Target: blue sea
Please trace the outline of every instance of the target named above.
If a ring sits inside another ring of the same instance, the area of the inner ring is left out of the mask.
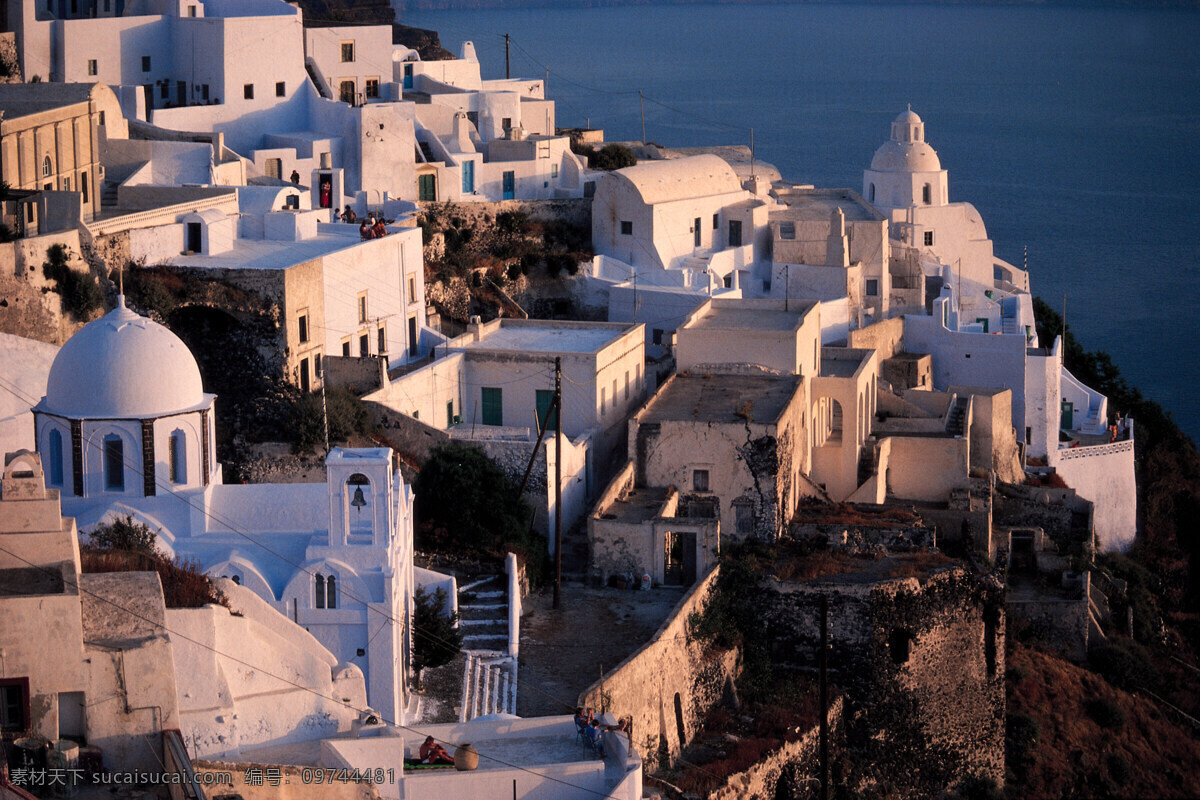
[[[863,169],[888,135],[890,121],[910,103],[926,122],[926,136],[949,171],[951,200],[971,202],[980,210],[999,256],[1021,266],[1026,249],[1033,291],[1061,312],[1065,297],[1068,324],[1087,348],[1107,350],[1130,382],[1165,406],[1187,432],[1200,441],[1200,214],[1200,11],[940,5],[683,5],[406,12],[403,23],[438,30],[444,46],[456,53],[461,39],[474,40],[487,77],[504,77],[504,33],[510,34],[513,77],[549,77],[549,96],[558,102],[558,125],[603,127],[609,140],[641,140],[640,89],[644,94],[646,139],[668,146],[750,143],[752,131],[757,158],[776,165],[786,179],[861,190]]]

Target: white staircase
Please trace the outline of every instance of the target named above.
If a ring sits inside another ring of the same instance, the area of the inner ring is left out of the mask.
[[[507,575],[488,575],[459,588],[459,622],[463,632],[463,650],[465,654],[460,722],[465,722],[479,716],[496,713],[515,714],[518,666],[516,658],[510,655],[509,596]]]

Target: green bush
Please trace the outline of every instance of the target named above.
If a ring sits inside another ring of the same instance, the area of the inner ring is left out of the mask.
[[[319,445],[323,445],[325,436],[325,417],[328,419],[330,444],[345,442],[352,434],[370,435],[373,431],[368,410],[361,400],[346,388],[326,388],[324,414],[322,407],[322,398],[319,391],[299,396],[291,406],[291,424],[284,430],[292,435],[290,439],[296,452],[311,452]]]
[[[998,787],[993,779],[983,776],[974,776],[966,779],[962,782],[958,790],[958,796],[964,800],[1005,800],[1005,793]]]
[[[1132,770],[1130,762],[1124,755],[1118,753],[1110,754],[1107,760],[1108,772],[1112,781],[1119,786],[1124,787],[1132,780]]]
[[[506,233],[517,234],[523,234],[528,230],[529,224],[528,216],[525,212],[519,211],[504,211],[496,215],[496,222],[498,229]]]
[[[419,686],[421,670],[425,668],[435,668],[448,664],[462,648],[462,631],[457,625],[458,613],[444,614],[447,598],[445,589],[438,587],[432,595],[423,587],[418,587],[414,593],[413,632],[413,647],[412,666]]]
[[[1131,692],[1144,688],[1155,690],[1159,682],[1159,675],[1151,660],[1149,652],[1143,647],[1133,642],[1120,642],[1113,640],[1092,648],[1089,654],[1089,664],[1113,686]]]
[[[63,310],[79,321],[86,321],[93,311],[104,306],[104,294],[96,277],[89,272],[78,272],[71,269],[68,265],[70,254],[66,247],[57,243],[47,249],[47,261],[42,265],[45,275],[56,282],[55,290],[61,297]]]
[[[1096,698],[1086,701],[1085,708],[1087,714],[1102,728],[1113,730],[1123,727],[1126,721],[1126,716],[1122,708],[1114,700],[1107,698]]]
[[[624,145],[609,142],[589,158],[589,164],[590,168],[610,171],[637,165],[637,159],[632,150]]]
[[[522,557],[531,581],[539,583],[544,572],[547,549],[541,537],[529,531],[531,511],[507,476],[480,448],[453,443],[434,448],[414,482],[417,521],[420,525],[418,545],[423,549],[498,556],[510,551]]]
[[[131,515],[115,518],[112,522],[100,525],[92,531],[90,538],[93,546],[101,551],[110,551],[114,550],[151,555],[156,554],[157,533],[143,523],[134,521]]]

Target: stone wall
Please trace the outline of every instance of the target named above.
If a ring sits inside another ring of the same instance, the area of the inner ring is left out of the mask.
[[[327,387],[344,387],[357,394],[363,394],[379,390],[387,381],[387,369],[386,360],[376,356],[354,357],[327,355],[322,359],[322,377]]]
[[[78,233],[71,231],[19,239],[14,242],[0,244],[0,331],[54,344],[62,344],[88,320],[75,321],[63,313],[59,294],[53,290],[57,282],[46,277],[42,265],[47,261],[47,249],[56,244],[63,244],[68,250],[68,265],[73,271],[88,271],[88,263],[79,257],[80,243]]]
[[[375,401],[363,401],[372,414],[372,424],[379,426],[388,444],[402,455],[422,463],[427,459],[434,448],[450,442],[449,435],[410,416],[397,412]]]
[[[724,785],[708,795],[708,800],[773,800],[777,797],[788,796],[788,789],[800,786],[816,786],[819,779],[819,725],[806,732],[801,739],[787,743],[745,771],[729,776]],[[830,702],[827,718],[831,743],[836,739],[841,730],[844,702],[843,697],[836,697]]]
[[[880,361],[890,359],[897,354],[904,351],[904,317],[895,317],[849,332],[848,347],[875,350]]]
[[[999,783],[1004,779],[1004,611],[1002,586],[995,579],[974,577],[960,567],[926,576],[874,581],[839,577],[808,584],[775,584],[764,595],[762,613],[777,636],[772,645],[775,660],[804,668],[815,668],[819,639],[820,597],[828,597],[831,680],[847,691],[855,711],[849,737],[860,743],[875,779],[899,787],[902,795],[933,796],[971,776],[987,776]]]
[[[716,583],[720,568],[715,568],[682,599],[670,616],[649,641],[623,662],[610,674],[584,691],[577,700],[580,706],[612,711],[619,717],[632,717],[631,738],[646,764],[674,760],[684,743],[695,734],[709,710],[722,698],[726,683],[736,676],[740,659],[738,651],[714,651],[688,634],[689,616],[702,610]],[[679,729],[684,731],[684,742],[680,742]]]

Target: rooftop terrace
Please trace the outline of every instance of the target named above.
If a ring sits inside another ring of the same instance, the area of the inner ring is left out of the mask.
[[[800,376],[777,376],[718,374],[698,376],[682,373],[675,376],[660,390],[640,419],[641,423],[654,423],[664,421],[690,421],[724,423],[752,422],[760,424],[776,422],[801,385]]]
[[[633,329],[634,323],[580,323],[564,321],[538,320],[518,320],[502,319],[500,325],[494,328],[485,328],[479,341],[460,344],[454,342],[451,346],[461,346],[477,351],[532,351],[552,353],[593,353],[602,349]]]

